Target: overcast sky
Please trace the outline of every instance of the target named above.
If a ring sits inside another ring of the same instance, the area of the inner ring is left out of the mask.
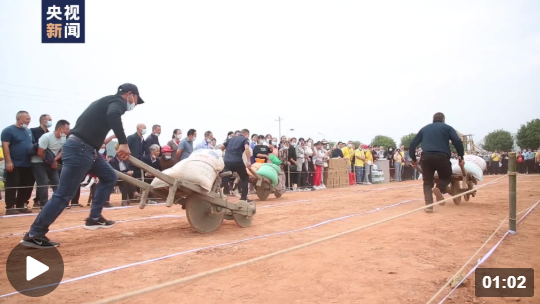
[[[183,1],[86,0],[86,44],[41,44],[41,0],[20,1],[0,0],[0,128],[15,123],[14,115],[19,109],[29,111],[33,119],[31,126],[37,126],[39,114],[50,113],[55,121],[65,118],[73,124],[89,103],[101,97],[115,93],[120,83],[131,82],[137,85],[146,103],[123,116],[125,132],[132,135],[138,122],[163,125],[161,144],[170,140],[173,128],[181,128],[185,136],[190,127],[199,131],[198,141],[202,140],[204,131],[211,130],[220,142],[229,130],[248,128],[251,132],[278,135],[277,117],[282,116],[282,134],[323,139],[321,133],[329,140],[358,140],[367,143],[378,134],[390,136],[398,143],[402,135],[417,131],[431,120],[435,111],[445,112],[448,123],[462,133],[473,134],[477,142],[491,131],[502,128],[515,133],[522,123],[540,116],[540,2],[536,1],[278,1]]]

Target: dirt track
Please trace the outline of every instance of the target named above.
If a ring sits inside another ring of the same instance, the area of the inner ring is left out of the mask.
[[[104,217],[114,220],[141,220],[119,223],[110,230],[87,231],[80,227],[49,233],[50,238],[61,243],[60,251],[65,261],[64,281],[107,269],[218,244],[237,243],[198,250],[60,285],[53,293],[41,298],[29,298],[19,294],[0,299],[4,303],[64,302],[73,303],[94,301],[266,254],[393,216],[423,206],[421,184],[417,181],[368,186],[356,186],[312,192],[287,193],[280,200],[272,198],[259,204],[252,227],[241,229],[232,221],[225,221],[222,227],[213,233],[202,235],[192,231],[180,207],[149,206],[141,211],[137,207],[104,211]],[[432,215],[419,212],[321,244],[186,284],[158,291],[125,301],[131,303],[147,303],[151,301],[191,303],[426,303],[471,256],[508,214],[508,181],[505,176],[500,182],[486,186],[470,202],[457,206],[452,203],[437,207]],[[535,277],[538,287],[540,279],[540,207],[536,208],[518,227],[518,235],[508,237],[483,267],[531,267],[536,270]],[[0,267],[5,270],[5,262],[10,251],[23,237],[7,235],[25,232],[36,216],[0,218]],[[518,176],[518,212],[540,200],[540,176]],[[474,298],[474,277],[471,277],[446,303],[510,303],[517,299]],[[65,211],[50,230],[81,226],[88,213],[76,208]],[[0,276],[0,296],[14,291],[4,272]],[[536,287],[534,298],[521,298],[519,303],[540,303],[540,288]],[[293,231],[333,219],[339,219],[313,228]],[[489,248],[505,233],[503,228],[487,247]],[[246,239],[270,234],[275,235],[237,242]],[[496,179],[488,176],[484,184]],[[375,210],[402,202],[398,206]],[[162,215],[172,217],[145,219]]]

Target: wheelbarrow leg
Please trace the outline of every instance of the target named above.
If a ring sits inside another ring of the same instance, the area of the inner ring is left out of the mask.
[[[175,197],[179,182],[180,181],[176,180],[173,185],[169,187],[169,192],[168,196],[166,200],[166,205],[167,207],[171,207],[174,203],[175,201]]]

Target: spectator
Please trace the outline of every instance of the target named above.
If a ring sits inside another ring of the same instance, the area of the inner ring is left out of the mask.
[[[315,169],[313,161],[313,155],[314,151],[313,140],[310,138],[308,138],[307,143],[305,147],[305,151],[307,166],[307,170],[308,172],[306,177],[307,181],[307,186],[311,188],[311,190],[315,190],[313,187],[313,178]]]
[[[508,170],[508,160],[509,162],[508,154],[506,152],[502,152],[504,153],[501,156],[501,174],[507,174]]]
[[[214,138],[213,138],[210,145],[211,149],[214,150],[218,148],[216,148],[217,142],[218,141]]]
[[[141,123],[138,123],[136,133],[132,134],[127,137],[128,145],[129,148],[131,152],[131,156],[132,156],[140,160],[142,160],[142,159],[145,154],[145,141],[143,136],[146,134],[146,125]]]
[[[12,215],[22,213],[31,213],[32,211],[23,206],[30,199],[35,181],[31,168],[30,156],[29,152],[32,147],[32,133],[28,128],[31,118],[27,111],[19,111],[16,115],[16,123],[4,129],[1,134],[2,146],[6,162],[5,169],[5,185],[6,215]]]
[[[255,162],[264,163],[268,162],[269,158],[270,150],[268,146],[264,144],[264,138],[262,135],[257,138],[257,145],[254,146],[253,150],[253,154],[255,158]]]
[[[142,161],[146,164],[152,167],[157,170],[161,171],[160,163],[159,160],[160,150],[160,146],[156,144],[155,144],[150,147],[149,154],[144,156]],[[144,180],[148,183],[152,183],[151,182],[154,176],[150,173],[149,172],[145,172],[145,176]]]
[[[196,130],[191,128],[188,132],[187,137],[181,140],[180,144],[177,151],[176,159],[178,162],[188,158],[191,154],[193,151],[193,143],[196,139]]]
[[[342,153],[344,158],[347,159],[347,162],[351,170],[351,172],[354,172],[356,166],[355,145],[352,141],[348,141],[348,142],[347,146],[342,149]]]
[[[296,146],[295,153],[296,151],[297,171],[297,187],[300,191],[300,189],[304,189],[306,186],[307,165],[306,161],[305,148],[305,140],[304,138],[300,138],[298,142],[300,143]]]
[[[31,161],[32,171],[34,175],[37,186],[36,191],[37,203],[39,204],[33,207],[42,208],[48,200],[48,186],[52,187],[55,192],[59,183],[58,165],[58,161],[62,156],[61,149],[66,141],[66,137],[69,132],[70,124],[65,120],[59,120],[55,127],[55,131],[51,133],[47,133],[40,137],[37,155],[32,157]]]
[[[161,171],[163,171],[172,167],[177,163],[172,157],[172,149],[167,145],[161,148],[162,155],[159,159]]]
[[[49,132],[48,128],[51,128],[53,125],[51,116],[47,114],[42,114],[44,115],[41,115],[39,120],[40,124],[40,126],[35,128],[30,129],[32,133],[34,139],[34,143],[37,144],[39,143],[39,138],[40,140],[41,136]]]
[[[293,137],[288,141],[290,141],[289,150],[289,161],[291,164],[289,168],[290,172],[289,171],[290,177],[288,180],[288,185],[287,183],[288,190],[293,190],[293,187],[297,180],[296,174],[297,170],[297,161],[296,151],[297,139]]]
[[[364,169],[364,184],[369,185],[371,185],[371,168],[374,161],[372,152],[370,150],[368,146],[364,145],[365,160],[366,158]]]
[[[279,144],[279,142],[276,137],[273,137],[272,140],[271,144],[273,145],[271,146],[276,146],[276,148]],[[277,150],[276,151],[277,153]]]
[[[496,149],[491,155],[491,164],[492,168],[491,169],[491,173],[494,175],[498,175],[500,170],[499,161],[500,163],[500,155]]]
[[[130,184],[119,179],[116,184],[120,189],[121,192],[122,206],[128,206],[133,199],[137,196],[137,192],[136,187]],[[128,160],[121,160],[118,156],[114,156],[109,162],[112,168],[116,170],[129,176],[134,176],[135,171],[131,164]],[[115,150],[118,150],[119,144],[115,144]]]
[[[521,174],[525,174],[526,170],[525,161],[524,157],[521,151],[517,153],[517,160],[518,172]]]
[[[531,174],[534,173],[534,169],[535,155],[536,154],[531,151],[531,148],[528,148],[527,152],[525,152],[524,156],[527,169],[527,174]]]
[[[161,149],[161,146],[159,142],[159,137],[161,133],[161,126],[159,125],[153,125],[152,130],[152,134],[151,134],[146,138],[145,145],[145,155],[150,155],[150,147],[153,145],[158,145],[159,147],[158,153]]]
[[[171,149],[172,153],[171,154],[172,159],[176,160],[177,159],[176,156],[178,147],[179,147],[182,135],[182,131],[179,129],[174,129],[172,136],[172,138],[167,144]]]
[[[387,150],[387,158],[389,161],[389,166],[390,168],[394,168],[395,167],[394,164],[395,163],[394,158],[395,151],[394,150],[392,147],[389,147]]]
[[[343,145],[343,143],[341,142],[339,142],[337,147],[332,150],[332,153],[331,157],[334,158],[344,158],[344,155],[342,151]]]
[[[354,154],[355,159],[354,166],[355,164],[356,182],[358,185],[363,183],[365,164],[366,159],[365,154],[362,148],[362,145],[359,145]]]
[[[402,182],[402,165],[403,157],[401,149],[397,149],[395,153],[394,154],[394,158],[395,176],[395,180],[398,182]]]
[[[201,149],[211,149],[210,143],[212,142],[213,136],[212,132],[211,131],[207,131],[204,133],[204,137],[203,141],[196,146],[196,150]]]
[[[258,145],[258,136],[257,134],[253,134],[251,137],[250,147],[252,151],[253,151],[256,145]],[[251,160],[250,160],[252,164],[255,163],[255,156],[252,152],[251,155]]]
[[[406,180],[413,180],[413,168],[411,162],[411,158],[409,154],[410,152],[408,151],[410,151],[409,147],[404,147],[404,161],[403,174],[403,178]]]
[[[322,146],[324,145],[320,142],[315,143],[314,156],[313,155],[314,160],[315,169],[314,178],[314,182],[313,180],[314,189],[318,190],[320,189],[324,189],[323,180],[322,182],[323,177],[323,173],[325,160],[325,151]]]

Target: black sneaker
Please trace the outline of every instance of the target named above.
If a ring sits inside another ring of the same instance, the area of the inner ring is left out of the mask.
[[[15,215],[20,214],[19,210],[14,208],[8,208],[10,209],[6,209],[6,213],[4,214],[9,215]]]
[[[242,201],[246,201],[248,203],[252,203],[253,201],[254,200],[248,199],[242,200],[241,198]]]
[[[106,229],[110,228],[114,226],[115,222],[107,220],[102,217],[98,218],[100,219],[95,220],[88,218],[86,219],[86,223],[84,227],[84,228],[89,230]]]
[[[20,241],[21,245],[31,248],[41,249],[45,249],[57,247],[61,244],[52,241],[45,236],[39,237],[33,237],[28,233],[26,233],[21,242]]]
[[[24,214],[32,213],[32,210],[25,208],[20,208],[22,209],[18,209],[19,213]]]
[[[115,207],[110,203],[108,202],[104,204],[104,208],[110,208]]]
[[[72,203],[71,206],[72,207],[83,207],[81,204],[75,203],[76,204]]]

